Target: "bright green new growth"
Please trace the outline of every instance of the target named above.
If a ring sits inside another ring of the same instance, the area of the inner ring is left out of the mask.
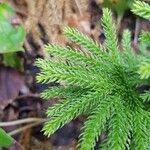
[[[139,150],[147,150],[149,149],[148,145],[150,141],[150,113],[145,106],[145,102],[149,101],[146,95],[140,93],[138,89],[141,85],[149,83],[146,79],[142,80],[137,72],[139,65],[143,59],[143,56],[135,56],[131,47],[131,34],[128,30],[124,30],[122,42],[123,52],[120,52],[117,40],[115,25],[112,20],[112,14],[108,9],[104,9],[103,14],[102,23],[106,39],[104,48],[96,43],[91,39],[74,29],[67,27],[64,31],[66,36],[76,43],[81,45],[84,50],[78,50],[66,47],[50,44],[46,46],[46,50],[53,56],[57,56],[56,59],[49,60],[37,59],[36,65],[41,68],[41,72],[37,77],[38,82],[46,83],[55,82],[60,83],[60,86],[48,89],[42,93],[42,97],[48,99],[57,96],[64,98],[57,104],[48,108],[47,113],[49,120],[45,125],[43,129],[45,135],[49,136],[57,130],[82,114],[86,114],[89,116],[83,125],[82,132],[80,136],[78,148],[81,150],[93,150],[97,140],[103,131],[108,131],[107,137],[104,143],[100,145],[100,149],[111,150],[124,150],[128,149]]]
[[[132,7],[132,12],[136,14],[137,15],[138,15],[146,19],[150,20],[150,8],[149,4],[143,1],[135,0],[135,2]]]

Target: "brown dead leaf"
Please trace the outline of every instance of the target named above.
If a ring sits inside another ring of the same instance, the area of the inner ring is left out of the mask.
[[[20,75],[22,74],[13,69],[4,67],[0,67],[0,109],[4,109],[8,104],[12,103],[15,98],[19,95],[19,93],[24,86],[24,79],[22,75]]]

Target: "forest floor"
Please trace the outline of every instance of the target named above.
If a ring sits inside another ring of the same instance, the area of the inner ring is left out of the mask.
[[[14,7],[26,30],[27,35],[24,44],[24,52],[18,53],[24,65],[22,73],[17,71],[17,70],[0,65],[0,121],[5,122],[27,118],[41,118],[41,123],[40,120],[37,124],[29,123],[21,125],[5,126],[6,131],[12,133],[13,137],[27,150],[75,150],[81,127],[85,118],[83,115],[57,131],[55,134],[48,138],[43,135],[41,131],[44,120],[46,118],[45,114],[46,108],[56,103],[57,99],[48,101],[40,99],[40,93],[48,87],[56,86],[55,84],[43,85],[36,82],[36,76],[39,70],[34,64],[36,58],[48,58],[49,56],[44,50],[44,45],[48,43],[55,43],[63,45],[73,44],[65,38],[63,34],[63,28],[67,25],[76,28],[102,44],[105,38],[100,23],[100,19],[102,15],[102,11],[101,7],[98,3],[98,1],[90,0],[81,0],[80,2],[76,0],[35,0],[37,1],[29,0],[3,0],[3,2],[8,2]],[[137,42],[138,42],[137,38],[141,30],[146,30],[150,29],[150,23],[134,15],[129,11],[127,11],[121,21],[118,27],[118,36],[121,40],[122,32],[123,30],[128,28],[132,33],[133,45],[135,51],[138,51]],[[117,18],[114,12],[114,20]],[[22,130],[25,126],[27,129]],[[20,133],[18,129],[22,129]]]

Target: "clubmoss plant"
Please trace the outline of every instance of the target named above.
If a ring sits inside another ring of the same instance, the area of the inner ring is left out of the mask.
[[[144,59],[143,60],[140,65],[139,70],[140,71],[138,71],[141,76],[142,79],[148,79],[150,76],[150,59],[149,55],[147,51],[147,47],[149,47],[150,45],[150,32],[148,32],[142,31],[141,35],[140,36],[140,46],[141,54],[142,54]],[[150,5],[147,3],[139,1],[135,1],[135,3],[133,5],[132,11],[137,15],[150,21]]]
[[[142,32],[139,39],[140,43],[140,47],[141,55],[143,55],[143,60],[139,66],[138,74],[139,73],[141,77],[141,79],[147,79],[147,81],[150,77],[150,59],[149,54],[147,50],[147,46],[148,48],[150,45],[150,32],[148,32],[142,31]],[[144,2],[139,1],[135,1],[135,2],[132,9],[133,13],[135,13],[135,14],[148,20],[150,20],[150,8],[149,4],[148,4]],[[142,95],[141,96],[144,100],[145,98],[145,102],[147,102],[150,98],[150,92],[148,91],[147,91]],[[149,105],[148,106],[149,108]]]
[[[122,45],[123,51],[120,51],[117,38],[115,25],[112,20],[112,15],[110,10],[106,8],[103,11],[102,24],[106,38],[104,47],[101,45],[74,29],[67,27],[64,30],[65,35],[74,42],[82,46],[83,50],[79,50],[52,44],[47,45],[45,48],[50,54],[58,58],[52,60],[46,59],[39,59],[36,61],[36,65],[41,68],[41,72],[37,77],[38,82],[45,83],[55,82],[60,83],[60,86],[47,89],[42,93],[42,97],[48,99],[57,96],[64,97],[58,104],[48,108],[46,113],[49,119],[45,124],[43,130],[45,135],[50,136],[57,130],[74,119],[83,114],[87,114],[87,119],[84,124],[79,139],[78,149],[83,150],[89,150],[94,149],[96,142],[103,131],[107,131],[107,137],[104,142],[100,145],[100,149],[111,150],[124,150],[128,149],[139,150],[149,150],[150,134],[150,113],[145,104],[148,101],[144,95],[138,90],[141,85],[150,83],[147,79],[141,79],[137,71],[143,57],[144,56],[138,55],[136,56],[133,51],[131,45],[131,33],[126,29],[123,34]]]
[[[100,4],[104,7],[107,7],[108,8],[116,11],[118,15],[123,15],[125,11],[129,9],[131,4],[132,4],[134,0],[99,0]]]
[[[133,4],[132,8],[132,12],[133,12],[137,15],[141,16],[143,18],[150,20],[150,8],[149,4],[143,1],[136,0]]]
[[[135,0],[97,0],[100,4],[102,7],[111,9],[112,10],[116,12],[117,14],[117,22],[118,26],[117,26],[118,28],[124,15],[127,10],[130,10],[134,1]]]

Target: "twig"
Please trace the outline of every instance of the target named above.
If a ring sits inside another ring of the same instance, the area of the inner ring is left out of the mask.
[[[137,18],[136,20],[135,29],[134,40],[133,41],[134,45],[137,45],[138,41],[138,36],[141,28],[140,23],[140,18]]]
[[[17,134],[23,131],[24,130],[29,129],[27,128],[31,128],[40,124],[44,123],[46,120],[41,120],[43,121],[40,121],[26,125],[17,129],[12,131],[8,133],[10,136]]]
[[[21,119],[13,121],[5,122],[0,122],[0,126],[3,127],[8,126],[12,126],[26,123],[35,122],[43,122],[47,120],[48,119],[40,118],[27,118],[25,119]]]
[[[83,14],[81,10],[80,4],[79,4],[78,0],[75,0],[76,5],[79,11],[80,16],[83,16]]]
[[[20,95],[15,99],[20,99],[28,97],[39,98],[40,98],[40,94],[36,93],[37,94],[30,93],[29,94],[21,95]]]

